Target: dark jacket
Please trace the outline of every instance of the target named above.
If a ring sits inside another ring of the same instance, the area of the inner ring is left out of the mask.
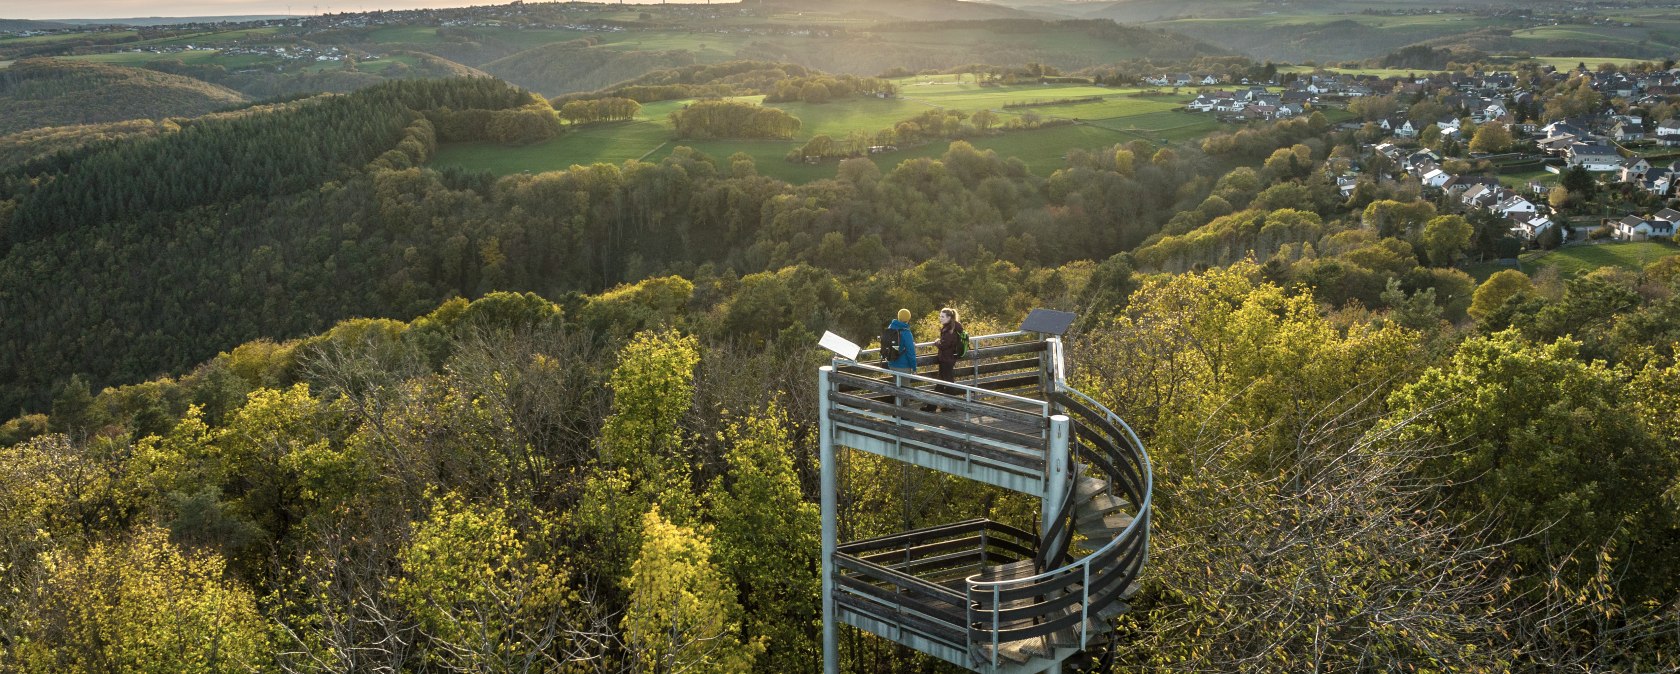
[[[960,340],[958,334],[963,329],[959,321],[954,320],[941,326],[940,335],[937,342],[937,362],[946,365],[954,365],[958,360],[958,351],[960,347]]]

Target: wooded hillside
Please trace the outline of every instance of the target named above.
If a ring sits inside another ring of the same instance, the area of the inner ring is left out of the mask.
[[[52,59],[27,59],[0,70],[0,135],[41,127],[174,117],[192,117],[246,102],[245,96],[233,90],[190,78],[142,69],[90,63],[78,63]]]

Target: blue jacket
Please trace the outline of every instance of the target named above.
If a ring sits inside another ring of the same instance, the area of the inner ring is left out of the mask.
[[[901,341],[900,345],[901,351],[899,357],[887,363],[891,367],[914,370],[917,365],[917,357],[914,337],[909,325],[894,318],[889,325],[888,329],[896,329],[899,333]]]

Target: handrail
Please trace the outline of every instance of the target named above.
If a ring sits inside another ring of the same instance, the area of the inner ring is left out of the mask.
[[[1043,400],[859,362],[880,349],[861,351],[858,360],[834,358],[834,369],[851,373],[854,388],[865,378],[880,382],[862,395],[891,395],[892,387],[904,388],[922,400],[933,394],[925,386],[944,386],[973,410],[995,409],[1023,424],[1033,416],[1045,419],[1045,443],[1049,443],[1049,417],[1058,414],[1073,416],[1077,432],[1068,434],[1077,451],[1068,451],[1067,489],[1059,495],[1054,518],[1034,547],[1032,576],[987,581],[985,571],[964,577],[961,595],[966,605],[967,624],[957,625],[945,621],[964,618],[943,609],[924,626],[961,639],[951,645],[965,645],[972,658],[985,658],[982,646],[991,646],[991,665],[997,666],[1000,644],[1077,628],[1080,647],[1087,646],[1096,612],[1123,597],[1148,559],[1153,480],[1151,460],[1135,430],[1116,414],[1067,382],[1065,357],[1059,339],[1042,339],[1043,349],[1020,350],[1012,344],[983,347],[972,346],[1038,335],[1027,331],[970,337],[971,354],[985,347],[1001,360],[1039,350],[1039,357],[997,361],[984,366],[988,372],[1023,373],[1036,368],[1041,379],[1030,386],[1040,390]],[[991,526],[969,521],[930,530],[892,535],[846,544],[847,566],[905,590],[915,586],[912,559],[931,554],[927,566],[962,573],[957,548],[966,541],[947,541],[918,546],[912,539],[931,540]],[[1110,493],[1135,501],[1131,522],[1107,541],[1078,559],[1068,562],[1078,503],[1077,487],[1087,468],[1108,480]],[[871,564],[860,556],[875,557],[870,548],[905,546],[904,570]],[[949,432],[921,424],[916,414],[905,413],[891,421],[934,432]],[[1014,382],[1024,377],[1008,374],[989,379]],[[1042,474],[1047,481],[1053,472],[1046,462]],[[842,381],[830,380],[829,386],[838,391]],[[1009,389],[1025,388],[1026,384],[1010,384]],[[1020,445],[1025,450],[1049,449]]]
[[[970,337],[971,350],[975,350],[974,344],[984,341],[999,341],[1004,339],[1031,336],[1035,336],[1039,333],[1021,331],[1006,332]],[[860,351],[858,360],[861,361],[866,354],[874,354],[878,359],[881,348],[877,347],[872,349],[867,349]],[[917,348],[937,345],[937,340],[914,343]]]
[[[1124,432],[1129,448],[1134,450],[1141,464],[1143,476],[1142,498],[1129,525],[1104,545],[1072,563],[1025,578],[993,581],[980,580],[977,574],[966,579],[970,603],[991,600],[990,608],[980,613],[993,613],[994,623],[998,622],[998,615],[1006,610],[1000,604],[1005,592],[1014,594],[1029,590],[1034,586],[1061,580],[1071,574],[1079,573],[1081,577],[1081,592],[1090,593],[1092,589],[1092,577],[1096,578],[1096,584],[1107,587],[1112,580],[1103,571],[1093,572],[1092,565],[1098,562],[1114,562],[1120,548],[1133,540],[1139,530],[1145,530],[1149,523],[1152,500],[1153,477],[1149,458],[1134,430],[1114,413],[1087,395],[1058,381],[1057,392],[1078,400],[1103,416],[1103,420]],[[1122,572],[1147,560],[1147,537],[1140,539],[1140,557],[1118,567]],[[999,637],[1002,630],[995,627],[992,631],[993,657],[995,661],[997,644],[1008,641]],[[1090,609],[1088,594],[1080,603],[1079,618],[1084,622]],[[1081,646],[1088,641],[1087,629],[1081,628]],[[1103,594],[1118,594],[1119,588],[1109,586]],[[1017,615],[1013,620],[1025,619],[1026,615]],[[1110,480],[1119,479],[1119,475],[1109,475]]]
[[[861,368],[876,373],[937,386],[944,386],[981,395],[997,397],[1014,402],[1039,407],[1048,416],[1049,402],[964,384],[959,384],[917,374],[883,368],[860,362],[838,359],[835,360],[842,363],[847,367]],[[900,386],[904,384],[894,384]]]

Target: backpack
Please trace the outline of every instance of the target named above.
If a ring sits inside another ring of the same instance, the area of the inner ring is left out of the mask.
[[[883,331],[880,337],[881,349],[881,354],[882,358],[890,362],[899,358],[901,354],[901,334],[899,330],[889,327]]]
[[[957,332],[958,342],[956,353],[957,358],[964,357],[968,352],[970,348],[970,337],[966,330],[960,330]]]

